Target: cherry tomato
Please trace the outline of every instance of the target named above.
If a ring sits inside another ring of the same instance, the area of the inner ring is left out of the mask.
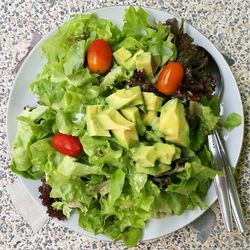
[[[178,62],[172,62],[163,67],[163,68],[158,78],[157,84],[156,86],[159,92],[160,92],[166,95],[171,95],[175,93],[179,87],[183,78],[184,74],[184,70],[182,64]]]
[[[53,137],[51,143],[52,141],[52,146],[59,152],[62,154],[70,156],[76,156],[80,154],[82,150],[82,146],[78,138],[74,136],[60,133],[56,133]]]
[[[109,44],[102,39],[95,39],[89,46],[87,53],[87,61],[89,69],[92,73],[105,74],[110,68],[112,61],[112,52],[110,47]]]

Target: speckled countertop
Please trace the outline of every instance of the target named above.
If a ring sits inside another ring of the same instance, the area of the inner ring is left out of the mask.
[[[51,30],[77,12],[84,12],[102,6],[133,4],[151,7],[167,11],[172,14],[182,16],[209,38],[223,54],[227,55],[231,60],[231,69],[237,81],[243,101],[245,116],[245,135],[243,148],[238,166],[238,185],[242,202],[249,227],[250,217],[250,147],[249,134],[250,124],[250,111],[249,56],[250,52],[249,45],[249,20],[247,14],[250,10],[249,2],[240,0],[203,0],[169,1],[157,0],[132,1],[94,0],[64,0],[60,1],[52,0],[1,0],[0,5],[0,153],[0,249],[127,249],[123,244],[100,241],[85,237],[60,225],[55,219],[48,221],[39,232],[33,233],[30,227],[16,210],[11,201],[6,190],[7,185],[14,182],[17,178],[9,169],[9,157],[7,152],[6,129],[6,116],[7,102],[15,76],[12,72],[18,62],[25,54],[33,34],[37,32],[44,36]],[[197,224],[190,225],[171,234],[156,240],[140,243],[136,249],[250,249],[250,231],[243,236],[236,232],[232,233],[225,232],[217,202],[212,207],[211,213],[216,215],[216,222],[212,228],[212,232],[209,236],[204,238],[197,230]]]

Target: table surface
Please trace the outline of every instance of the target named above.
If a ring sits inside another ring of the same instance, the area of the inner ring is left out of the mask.
[[[8,99],[15,76],[12,72],[16,65],[26,53],[33,34],[37,32],[44,36],[50,31],[69,18],[77,12],[83,12],[103,6],[135,4],[160,9],[175,15],[183,17],[210,39],[221,52],[229,58],[231,68],[239,87],[244,107],[245,117],[245,132],[243,148],[238,165],[237,181],[242,203],[249,227],[250,215],[250,170],[249,166],[250,158],[250,132],[250,118],[249,51],[249,20],[247,15],[250,9],[249,1],[233,0],[216,1],[200,0],[177,1],[149,0],[140,1],[90,0],[64,0],[60,1],[50,0],[2,0],[0,4],[0,115],[0,227],[0,249],[123,249],[127,248],[121,243],[111,243],[85,237],[80,234],[61,226],[56,219],[49,220],[38,233],[33,233],[30,227],[14,207],[6,191],[6,186],[14,182],[17,178],[9,169],[9,159],[6,136],[6,112]],[[237,232],[231,233],[225,232],[217,202],[212,206],[212,210],[216,215],[216,224],[206,241],[200,239],[192,224],[173,233],[155,240],[140,243],[136,249],[250,249],[250,237],[249,230],[244,236]]]

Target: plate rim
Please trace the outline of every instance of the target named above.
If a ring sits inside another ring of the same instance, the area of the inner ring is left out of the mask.
[[[165,9],[160,9],[156,7],[143,6],[135,4],[130,5],[126,5],[121,5],[104,6],[93,9],[75,13],[67,19],[62,22],[56,27],[50,31],[34,46],[30,52],[23,61],[23,62],[17,73],[14,75],[14,79],[8,99],[7,104],[6,120],[7,130],[7,147],[10,159],[11,159],[12,143],[9,137],[10,131],[9,133],[10,106],[11,100],[13,96],[14,91],[17,84],[17,80],[21,74],[24,67],[27,62],[37,48],[47,39],[54,33],[55,33],[62,24],[70,20],[74,15],[79,14],[87,14],[94,13],[98,15],[96,12],[108,9],[122,8],[124,12],[124,9],[128,7],[132,6],[136,8],[140,7],[146,11],[154,11],[164,13],[173,17],[180,21],[181,17],[173,14],[169,12]],[[223,55],[217,47],[198,29],[192,24],[188,21],[184,20],[184,24],[190,26],[197,32],[201,35],[213,46],[220,58],[227,65],[232,76],[235,81],[238,94],[240,98],[240,108],[242,112],[242,125],[241,123],[242,131],[242,136],[241,140],[239,153],[235,162],[234,168],[236,168],[242,153],[242,149],[244,142],[245,123],[244,122],[244,107],[242,101],[242,97],[237,83],[233,73],[227,61]],[[216,194],[208,205],[207,209],[201,211],[199,215],[195,218],[190,221],[185,223],[179,228],[168,233],[164,233],[159,236],[146,239],[141,239],[140,242],[145,242],[157,239],[175,232],[185,227],[194,221],[199,218],[214,204],[217,199]],[[25,178],[16,174],[15,174],[19,179],[29,195],[32,199],[39,207],[43,208],[42,204],[34,197],[27,186],[24,182]],[[108,236],[101,234],[96,235],[83,229],[92,235],[86,235],[83,230],[82,234],[86,237],[89,237],[93,239],[104,240],[102,241],[112,242],[112,240],[108,238],[109,239],[100,238],[97,236]],[[57,220],[60,224],[76,232],[80,232],[74,228],[67,224],[67,219],[65,222]],[[211,181],[210,189],[213,185],[214,181]]]

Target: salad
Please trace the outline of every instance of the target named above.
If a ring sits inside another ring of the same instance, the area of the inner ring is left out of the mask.
[[[152,218],[181,214],[198,206],[204,210],[207,206],[203,200],[214,177],[220,173],[211,167],[211,155],[207,146],[207,134],[217,126],[223,126],[230,130],[241,123],[241,118],[233,112],[225,122],[220,117],[219,98],[213,94],[216,83],[207,70],[208,59],[201,47],[194,44],[192,38],[183,31],[183,22],[180,26],[175,18],[162,23],[148,20],[148,14],[141,8],[130,7],[125,11],[123,28],[119,29],[115,24],[94,14],[78,14],[59,28],[56,34],[46,40],[42,47],[42,53],[47,60],[42,72],[37,75],[37,79],[30,84],[30,92],[39,96],[37,107],[26,107],[18,118],[18,127],[12,150],[11,170],[25,178],[42,179],[42,184],[39,189],[41,201],[47,208],[48,214],[59,219],[67,219],[74,213],[79,213],[79,226],[96,234],[104,234],[114,240],[123,240],[128,247],[135,246],[142,236],[142,232],[146,222]]]

